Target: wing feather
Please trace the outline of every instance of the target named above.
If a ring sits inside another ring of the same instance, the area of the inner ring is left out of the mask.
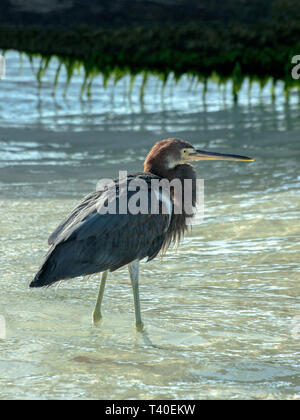
[[[102,213],[108,198],[111,199],[109,187],[106,191],[92,193],[86,197],[58,227],[49,237],[49,241],[52,245],[43,264],[30,286],[37,287],[51,284],[59,280],[66,279],[108,270],[113,271],[135,260],[139,260],[148,257],[149,261],[158,254],[164,242],[170,222],[171,214],[151,214],[151,186],[148,182],[148,212],[144,214],[133,214],[129,213],[123,214]],[[120,202],[120,190],[115,196],[117,210]],[[135,192],[127,191],[128,201]]]

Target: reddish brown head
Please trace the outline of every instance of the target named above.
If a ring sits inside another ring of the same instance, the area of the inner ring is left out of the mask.
[[[189,142],[176,138],[169,138],[171,139],[162,140],[156,143],[149,152],[144,163],[144,172],[150,172],[164,178],[172,179],[178,177],[176,176],[177,172],[180,172],[181,176],[184,176],[184,172],[190,172],[192,166],[186,163],[191,161],[206,160],[223,160],[246,161],[253,161],[253,159],[244,156],[224,154],[208,152],[201,150],[196,150]]]
[[[148,154],[145,160],[144,165],[144,172],[150,172],[164,178],[170,178],[170,172],[172,172],[175,167],[186,162],[183,158],[188,155],[188,150],[194,150],[193,146],[189,143],[183,140],[174,138],[169,138],[171,139],[162,140],[156,143],[152,148]]]

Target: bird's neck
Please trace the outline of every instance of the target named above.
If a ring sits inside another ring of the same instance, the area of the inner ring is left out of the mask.
[[[171,181],[174,179],[181,179],[180,174],[177,173],[176,168],[178,168],[178,166],[171,168],[157,164],[154,162],[153,164],[149,163],[144,165],[144,172],[150,173],[155,175],[163,179],[167,179],[167,180]]]
[[[161,167],[160,167],[153,162],[146,162],[144,166],[144,172],[146,173],[150,173],[159,177],[162,178],[170,179],[168,175],[169,175],[168,172],[169,172],[167,168]]]

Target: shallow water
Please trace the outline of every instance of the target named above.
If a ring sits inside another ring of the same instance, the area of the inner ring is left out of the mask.
[[[20,73],[18,55],[11,51],[7,56],[7,79],[1,81],[0,182],[1,190],[0,207],[1,229],[0,258],[0,312],[6,323],[6,336],[0,339],[0,399],[58,398],[105,399],[300,398],[300,329],[299,282],[300,188],[299,107],[294,96],[287,105],[280,93],[272,105],[267,92],[248,97],[246,87],[237,107],[228,98],[227,103],[212,83],[209,88],[205,103],[185,79],[174,87],[172,101],[167,86],[163,105],[154,80],[147,87],[143,106],[138,99],[138,91],[131,97],[134,107],[131,111],[121,92],[123,84],[114,88],[114,100],[105,103],[113,88],[94,90],[91,102],[76,100],[81,76],[76,76],[69,88],[67,99],[62,99],[63,81],[57,86],[56,103],[51,94],[51,82],[40,90],[40,103],[37,98],[37,84],[26,60]],[[165,257],[141,265],[141,303],[146,332],[142,334],[135,332],[132,294],[126,267],[110,275],[103,303],[103,321],[100,327],[92,326],[91,315],[98,290],[99,276],[75,279],[45,290],[31,290],[27,287],[47,249],[46,240],[49,234],[84,194],[94,189],[99,178],[117,176],[119,169],[131,171],[140,170],[145,155],[155,140],[178,135],[200,147],[223,152],[243,154],[255,157],[255,162],[205,162],[197,164],[199,178],[205,178],[205,217],[202,224],[194,227],[177,250],[169,250]],[[117,105],[124,100],[124,107]]]

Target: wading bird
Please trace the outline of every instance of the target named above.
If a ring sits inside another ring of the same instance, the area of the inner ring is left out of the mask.
[[[142,180],[146,186],[143,192],[150,198],[152,185],[154,180],[179,180],[182,184],[182,190],[177,198],[184,200],[184,180],[192,180],[192,207],[196,202],[196,171],[189,161],[212,160],[253,161],[253,159],[242,156],[208,152],[196,149],[189,143],[180,139],[168,139],[157,142],[151,149],[144,162],[144,172],[128,176],[119,180],[100,191],[93,192],[87,196],[57,228],[49,237],[48,242],[51,246],[34,280],[30,283],[30,287],[41,287],[50,285],[58,281],[102,272],[102,276],[97,300],[93,315],[93,320],[96,324],[101,318],[101,304],[108,272],[112,272],[123,266],[128,265],[134,299],[136,326],[140,332],[143,328],[141,316],[138,282],[139,278],[139,261],[144,258],[151,260],[162,250],[167,249],[170,244],[181,239],[187,229],[187,217],[191,216],[182,205],[182,213],[174,211],[176,197],[173,191],[167,196],[160,192],[156,196],[160,204],[159,211],[153,212],[148,204],[147,212],[133,213],[129,211],[129,207],[120,211],[122,194],[126,193],[126,202],[129,203],[134,193],[129,186],[130,182],[135,181],[138,185]],[[112,214],[102,210],[113,202],[116,211]],[[162,203],[167,207],[167,211],[162,211]]]

